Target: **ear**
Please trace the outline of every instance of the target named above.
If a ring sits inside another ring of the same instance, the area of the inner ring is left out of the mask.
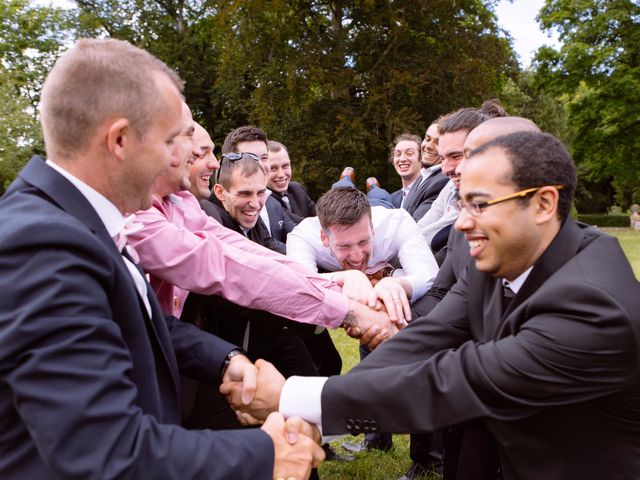
[[[110,154],[118,160],[121,161],[125,158],[125,152],[131,141],[134,133],[129,123],[129,120],[125,118],[117,118],[107,127],[107,133],[106,138],[107,144],[107,148]]]
[[[225,199],[224,194],[225,190],[223,186],[217,183],[213,185],[213,189],[215,196],[224,204]]]
[[[557,219],[557,214],[559,197],[559,193],[557,189],[551,186],[547,186],[540,189],[534,197],[535,205],[535,215],[537,224],[542,224],[554,219]]]
[[[320,236],[322,243],[324,247],[329,248],[329,239],[327,235],[324,230],[324,229],[321,228],[320,232]]]

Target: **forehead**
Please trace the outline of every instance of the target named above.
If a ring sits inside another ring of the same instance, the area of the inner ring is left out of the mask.
[[[346,226],[340,225],[334,225],[329,227],[330,235],[336,243],[356,243],[360,241],[365,240],[371,237],[371,222],[369,216],[366,215],[354,224]]]
[[[188,106],[185,102],[182,102],[181,120],[181,124],[182,128],[186,130],[187,129],[191,127],[193,123],[192,116],[191,112]]]
[[[429,137],[433,138],[437,138],[439,137],[438,128],[437,124],[431,124],[426,131],[425,137],[429,136]]]
[[[460,130],[453,132],[448,132],[441,135],[439,139],[440,154],[444,156],[448,153],[454,151],[462,151],[465,140],[467,136],[468,132],[467,130]]]
[[[199,145],[203,147],[207,146],[211,148],[213,147],[213,143],[209,135],[205,129],[199,125],[195,123],[194,137],[194,141]]]
[[[501,135],[502,134],[498,130],[480,125],[471,131],[464,142],[464,151],[470,151],[477,148],[482,145]]]
[[[269,161],[276,163],[289,162],[290,162],[289,156],[288,156],[287,152],[283,149],[279,150],[281,151],[275,152],[270,151],[269,154]]]
[[[262,169],[259,169],[251,175],[245,175],[240,167],[234,170],[233,170],[230,177],[230,190],[258,190],[266,188],[266,177]]]
[[[395,146],[395,150],[406,150],[411,148],[418,149],[420,145],[416,142],[409,140],[400,140]]]
[[[490,194],[498,188],[503,189],[507,185],[512,186],[509,181],[503,180],[510,176],[511,170],[511,164],[503,150],[499,148],[490,148],[489,150],[473,156],[464,162],[464,166],[460,189],[461,196],[477,194],[484,192]]]
[[[253,153],[259,157],[263,155],[268,153],[267,145],[263,141],[257,140],[249,141],[238,142],[236,145],[235,150],[240,153],[244,152]]]

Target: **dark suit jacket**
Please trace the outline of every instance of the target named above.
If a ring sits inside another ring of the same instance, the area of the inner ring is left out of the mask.
[[[393,206],[393,208],[400,208],[402,201],[402,189],[400,189],[395,191],[390,194],[390,199],[391,203]]]
[[[376,431],[399,432],[429,431],[480,418],[498,442],[504,479],[576,479],[594,478],[621,479],[640,478],[640,286],[616,240],[591,228],[583,229],[568,219],[553,242],[540,258],[505,314],[501,314],[501,282],[469,265],[452,290],[428,316],[417,319],[345,376],[329,378],[322,391],[323,433]]]
[[[283,209],[297,225],[304,218],[316,216],[315,203],[311,199],[303,185],[296,182],[290,182],[287,191],[287,195],[289,199],[291,207],[291,211],[287,210],[281,195],[277,192],[273,192],[272,197],[279,202]]]
[[[272,478],[273,447],[269,438],[260,431],[185,431],[180,426],[179,373],[216,386],[223,360],[233,346],[172,318],[164,319],[151,287],[147,285],[153,315],[150,319],[140,300],[131,275],[95,210],[69,181],[36,157],[30,161],[0,201],[0,403],[0,479],[91,478],[220,478]]]
[[[274,239],[286,244],[286,239],[289,232],[297,225],[285,211],[278,201],[271,194],[267,199],[264,206],[267,210],[269,218],[270,230],[271,235]],[[259,222],[265,223],[260,218]]]
[[[423,217],[428,211],[444,186],[448,183],[449,178],[440,171],[431,175],[426,179],[422,181],[416,188],[414,193],[412,188],[405,202],[404,208],[417,221]]]

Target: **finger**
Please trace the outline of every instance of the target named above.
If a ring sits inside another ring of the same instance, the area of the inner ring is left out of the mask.
[[[263,424],[263,422],[249,413],[237,410],[235,411],[238,421],[244,426],[254,426]]]
[[[372,289],[368,294],[368,296],[367,305],[371,308],[375,308],[378,302],[378,296],[376,291]]]
[[[292,417],[287,419],[285,423],[285,437],[289,444],[295,444],[298,440],[299,433],[304,433],[304,422],[301,418],[297,417]]]
[[[379,294],[379,295],[386,308],[389,317],[391,321],[398,321],[397,305],[396,304],[397,300],[389,290],[385,290]]]
[[[316,468],[324,461],[325,457],[325,453],[323,449],[318,445],[314,444],[312,449],[311,451],[313,460],[312,463],[312,468]]]
[[[377,326],[378,325],[373,325],[361,336],[360,341],[362,344],[367,345],[378,335],[379,335],[382,330],[381,327]]]
[[[411,307],[409,300],[406,294],[403,294],[401,297],[402,310],[404,314],[404,319],[407,323],[411,321],[412,320]]]
[[[226,397],[228,403],[234,406],[239,406],[243,403],[241,402],[242,394],[242,384],[239,382],[227,382],[220,385],[219,389],[220,393]]]
[[[243,368],[242,387],[242,394],[241,392],[242,403],[246,405],[250,404],[254,397],[256,392],[257,378],[257,369],[252,364],[248,364]]]
[[[389,337],[389,332],[386,330],[382,330],[376,335],[371,337],[366,344],[369,349],[373,350]],[[365,343],[362,340],[361,341],[361,343]]]

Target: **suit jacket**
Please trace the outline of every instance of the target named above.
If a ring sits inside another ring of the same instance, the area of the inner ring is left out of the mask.
[[[233,219],[225,209],[221,202],[213,194],[209,199],[200,201],[201,206],[206,205],[202,208],[208,214],[219,221],[225,227],[237,232],[246,237],[250,240],[272,250],[285,255],[286,253],[286,248],[285,244],[274,239],[270,235],[263,222],[258,221],[255,226],[247,231],[246,236],[237,221]]]
[[[278,201],[271,194],[267,199],[264,206],[267,210],[269,219],[271,237],[280,242],[285,243],[288,233],[297,225],[285,211]],[[260,218],[258,223],[264,223]]]
[[[505,479],[573,479],[596,478],[619,479],[640,478],[640,316],[640,286],[616,240],[591,228],[582,228],[569,219],[536,264],[510,306],[501,315],[501,281],[478,271],[471,262],[454,287],[428,316],[416,320],[343,377],[330,377],[322,391],[323,433],[374,431],[401,432],[429,431],[480,418],[499,444],[502,471]]]
[[[401,208],[402,198],[402,189],[398,189],[390,194],[390,201],[393,206],[393,208]]]
[[[413,218],[417,221],[429,210],[442,189],[448,183],[449,179],[441,170],[424,179],[421,178],[421,182],[409,192],[404,207]]]
[[[222,362],[233,346],[172,318],[165,319],[148,284],[151,318],[142,305],[131,275],[98,215],[84,196],[65,178],[37,157],[30,161],[0,201],[0,374],[0,478],[213,478],[272,478],[273,447],[269,437],[258,431],[185,431],[180,426],[179,373],[213,385],[218,384]]]
[[[277,192],[273,192],[272,197],[279,202],[284,210],[292,219],[297,225],[303,218],[316,216],[315,203],[311,199],[303,185],[296,182],[290,182],[286,193],[289,199],[291,207],[291,212],[287,209],[281,195]]]

